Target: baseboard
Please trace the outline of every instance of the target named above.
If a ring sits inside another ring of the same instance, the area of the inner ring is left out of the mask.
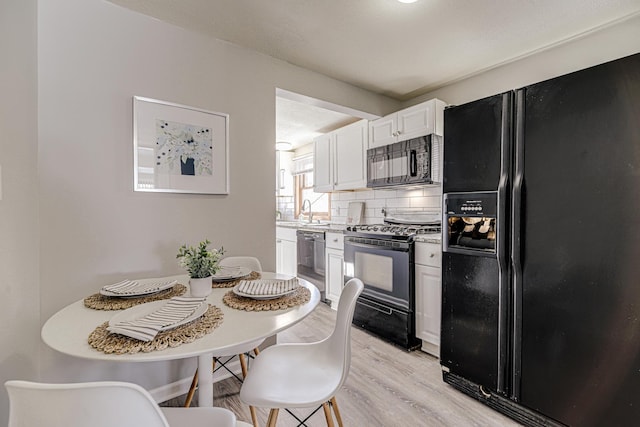
[[[422,340],[421,346],[421,350],[437,358],[441,357],[440,356],[440,350],[439,345],[438,345]]]
[[[177,397],[186,394],[189,390],[193,377],[189,375],[189,377],[149,390],[150,393],[157,403],[161,403]],[[229,372],[224,369],[219,369],[214,375],[212,372],[213,380],[214,382],[221,381],[232,376]],[[241,377],[241,367],[238,358],[227,364],[227,367],[233,371],[237,375]]]

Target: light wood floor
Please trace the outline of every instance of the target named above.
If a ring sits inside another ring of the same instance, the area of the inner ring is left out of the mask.
[[[442,381],[440,365],[437,359],[420,351],[407,352],[380,340],[355,327],[352,331],[352,358],[350,374],[345,384],[336,396],[345,426],[351,427],[378,426],[382,427],[429,426],[518,426],[521,425],[459,392]],[[312,342],[326,337],[332,329],[336,313],[326,305],[322,304],[305,320],[279,335],[278,342]],[[229,378],[214,385],[214,406],[226,407],[235,412],[239,420],[250,422],[249,408],[240,402],[238,396],[240,385],[236,379]],[[279,412],[278,427],[298,426],[297,421],[284,411]],[[307,423],[310,427],[326,426],[323,413],[319,411]],[[257,409],[261,427],[265,426],[268,410]],[[179,406],[185,399],[177,398],[173,402]],[[304,411],[295,410],[299,417],[304,418]]]

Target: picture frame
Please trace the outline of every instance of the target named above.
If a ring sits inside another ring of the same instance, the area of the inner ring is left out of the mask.
[[[229,115],[139,96],[133,96],[134,191],[209,194],[229,194],[228,140],[229,128]]]

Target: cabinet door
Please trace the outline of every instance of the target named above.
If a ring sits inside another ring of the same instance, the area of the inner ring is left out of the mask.
[[[333,146],[335,150],[333,171],[335,179],[334,184],[334,190],[350,190],[366,188],[366,157],[368,126],[367,120],[360,121],[339,129],[334,132],[335,141]]]
[[[429,101],[413,106],[398,112],[398,140],[400,141],[418,137],[430,134],[434,132],[435,116],[434,105],[436,104],[432,101]]]
[[[334,179],[333,178],[333,170],[332,151],[331,147],[333,138],[331,133],[316,138],[314,141],[314,191],[319,192],[328,192],[333,190]]]
[[[283,256],[284,260],[283,267],[283,273],[289,275],[293,276],[297,275],[297,243],[294,241],[283,240]]]
[[[331,301],[331,307],[336,310],[339,300],[344,282],[343,262],[344,256],[342,250],[330,249],[326,249],[326,290],[326,298]]]
[[[294,276],[297,274],[297,243],[293,241],[277,238],[276,243],[276,272],[279,273]]]
[[[440,269],[421,265],[415,265],[416,293],[416,336],[431,345],[423,346],[423,349],[439,357],[441,313],[441,284]]]
[[[294,191],[293,176],[291,170],[292,168],[293,152],[278,151],[276,156],[277,162],[277,194],[280,196],[293,196]]]
[[[283,254],[284,247],[283,240],[278,238],[276,240],[276,273],[283,274],[284,274],[284,252]]]
[[[396,142],[397,128],[397,114],[394,113],[373,121],[369,122],[368,148],[373,148],[390,144]]]

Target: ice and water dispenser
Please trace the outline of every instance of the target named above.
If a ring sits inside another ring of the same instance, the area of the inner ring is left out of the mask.
[[[443,237],[443,251],[448,252],[471,253],[481,252],[495,254],[496,250],[497,192],[471,192],[467,193],[449,193],[444,195],[443,226],[447,227],[448,232]]]

